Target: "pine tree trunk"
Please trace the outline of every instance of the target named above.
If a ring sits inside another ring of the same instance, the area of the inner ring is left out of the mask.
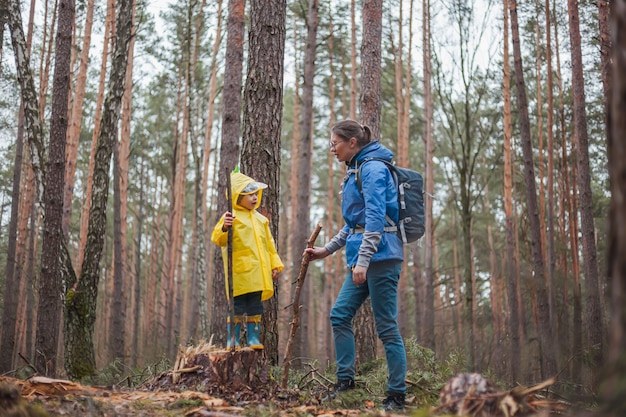
[[[276,242],[279,219],[280,163],[281,159],[280,148],[285,39],[286,33],[286,0],[251,0],[248,67],[244,96],[241,163],[243,171],[255,179],[268,184],[268,188],[264,191],[261,211],[270,221],[270,228]],[[265,348],[265,355],[272,365],[278,365],[277,297],[273,297],[264,304],[262,341]],[[311,123],[302,127],[310,130]],[[274,286],[277,295],[278,289],[275,281]]]
[[[508,371],[511,380],[515,381],[519,380],[519,368],[511,358],[521,358],[520,331],[520,312],[518,308],[516,275],[517,265],[515,251],[515,235],[512,203],[513,199],[511,139],[512,135],[511,106],[510,70],[509,51],[509,42],[508,31],[509,25],[508,0],[503,0],[504,23],[503,28],[504,40],[503,61],[504,135],[504,148],[503,152],[504,168],[504,201],[506,245],[506,261],[507,293],[510,309],[508,324],[510,331]]]
[[[245,0],[229,0],[228,7],[226,58],[224,76],[222,126],[222,136],[220,154],[219,174],[217,192],[218,197],[217,212],[220,217],[228,208],[228,202],[222,197],[226,195],[226,185],[231,172],[237,164],[239,152],[239,140],[241,129],[241,104],[243,60],[243,50],[245,26]],[[224,307],[230,305],[225,290],[225,274],[221,251],[216,249],[214,257],[215,273],[213,283],[213,312],[211,316],[211,333],[215,344],[225,346],[227,336],[226,325],[229,309]]]
[[[89,55],[93,22],[94,6],[94,0],[88,0],[87,3],[83,37],[78,75],[76,77],[76,83],[68,130],[66,150],[66,162],[63,215],[63,232],[67,239],[71,221],[73,191],[75,183],[76,168],[83,110],[84,96],[85,96],[87,75],[89,60]]]
[[[124,363],[126,311],[126,292],[124,286],[125,276],[123,252],[121,202],[121,181],[119,149],[119,144],[116,139],[113,152],[113,173],[114,195],[113,209],[114,213],[113,254],[113,291],[112,296],[109,301],[110,305],[109,345],[110,357],[113,360],[120,360]]]
[[[363,4],[363,13],[361,56],[361,92],[359,104],[361,123],[370,127],[373,139],[380,139],[381,102],[380,93],[381,63],[382,13],[382,0],[365,0]],[[371,306],[371,302],[367,301],[358,311],[354,320],[355,338],[357,349],[357,363],[364,363],[376,358],[376,340],[375,323]]]
[[[516,0],[511,0],[509,4],[510,8],[511,25],[514,55],[517,98],[518,102],[519,120],[524,163],[524,175],[526,187],[531,239],[531,252],[533,264],[534,280],[538,306],[539,322],[538,332],[542,363],[542,378],[546,379],[556,374],[556,360],[555,356],[552,324],[549,320],[549,304],[547,290],[545,286],[545,272],[541,242],[541,236],[534,168],[532,142],[528,112],[528,104],[525,89],[521,52]]]
[[[68,97],[70,78],[70,61],[73,26],[74,22],[74,0],[61,0],[56,40],[52,103],[49,150],[47,164],[47,173],[43,196],[44,210],[44,223],[39,294],[39,314],[37,322],[35,367],[40,373],[53,376],[58,375],[56,356],[63,307],[62,303],[63,285],[61,270],[61,247],[64,241],[61,227],[63,206],[63,194],[65,158],[65,145],[67,129]]]
[[[299,124],[299,134],[298,147],[299,169],[291,175],[297,176],[297,184],[294,193],[297,201],[296,206],[295,220],[296,228],[291,230],[294,265],[296,260],[300,259],[311,231],[310,208],[312,157],[312,131],[314,82],[317,36],[319,20],[318,14],[319,0],[308,0],[307,29],[307,35],[304,56],[304,74],[302,92],[302,105],[301,112],[302,118]],[[312,280],[305,280],[301,291],[300,298],[303,308],[300,312],[300,319],[301,327],[299,331],[300,338],[294,347],[294,366],[301,366],[301,358],[310,357],[310,346],[304,342],[311,339],[307,337],[311,324],[310,319],[315,317],[313,311]]]
[[[579,352],[582,346],[581,335],[580,319],[580,299],[578,287],[573,288],[574,295],[573,308],[568,308],[572,303],[569,299],[569,290],[573,285],[569,281],[580,274],[579,257],[579,248],[577,240],[577,220],[576,209],[573,208],[571,187],[570,186],[569,161],[567,145],[567,137],[564,90],[563,89],[559,47],[558,19],[554,19],[554,34],[556,66],[555,70],[556,74],[558,91],[558,128],[561,147],[561,161],[562,167],[558,178],[561,185],[561,211],[568,216],[561,216],[563,224],[562,239],[562,245],[570,250],[564,251],[563,257],[564,271],[563,288],[561,293],[562,315],[560,322],[564,328],[560,335],[565,336],[561,339],[564,357],[573,357],[571,366],[564,371],[566,376],[570,371],[572,380],[580,380],[582,364],[581,355],[572,355],[572,352]],[[553,9],[556,9],[556,0],[553,0]],[[571,276],[568,272],[568,265],[571,265]],[[568,251],[572,260],[568,263]],[[575,320],[572,315],[579,318]],[[568,240],[568,230],[570,235]]]
[[[202,209],[201,213],[203,226],[203,234],[208,237],[213,229],[210,223],[210,217],[207,212],[208,186],[209,164],[212,153],[212,129],[215,116],[215,102],[217,95],[217,69],[218,55],[221,43],[222,21],[222,0],[218,0],[217,23],[216,34],[211,57],[211,78],[207,116],[206,128],[204,136],[204,150],[202,167]],[[208,285],[211,275],[210,273],[212,262],[211,263],[214,246],[209,241],[205,247],[204,262],[207,268],[205,275],[201,276],[202,292],[200,299],[200,315],[201,332],[204,336],[209,333],[209,314]]]
[[[611,283],[611,307],[612,311],[607,373],[602,389],[603,407],[604,414],[610,417],[617,417],[626,414],[626,406],[623,400],[626,389],[626,248],[626,120],[623,116],[626,112],[626,0],[612,0],[611,5],[612,26],[613,30],[611,38],[613,50],[611,54],[614,70],[610,85],[611,97],[608,117],[607,142],[607,151],[612,194],[609,215],[609,245],[608,276]]]
[[[287,246],[287,257],[284,270],[281,274],[285,280],[285,291],[286,301],[281,305],[288,306],[293,298],[295,290],[294,281],[300,266],[297,261],[303,252],[297,253],[301,245],[292,236],[298,228],[298,207],[299,203],[297,195],[301,158],[300,157],[300,126],[301,112],[300,61],[298,57],[300,53],[299,37],[297,31],[298,24],[293,23],[294,59],[294,72],[296,76],[294,82],[293,125],[291,137],[291,144],[289,166],[289,181],[287,185],[287,194],[293,197],[289,199],[289,211],[285,221],[288,225],[288,234],[285,238]],[[301,327],[294,337],[293,344],[293,357],[298,358],[303,357],[302,346],[307,337],[303,337],[304,332]],[[288,329],[291,318],[289,309],[284,309],[287,327]],[[304,284],[309,286],[308,279]]]
[[[587,124],[581,42],[579,23],[578,4],[577,0],[568,0],[569,30],[571,49],[572,73],[572,87],[574,102],[574,118],[577,156],[577,181],[579,188],[579,207],[581,219],[581,230],[584,265],[584,271],[587,341],[590,352],[590,368],[592,372],[592,388],[597,388],[599,381],[599,373],[600,367],[603,362],[603,336],[604,330],[600,299],[599,278],[593,207],[593,196],[591,186],[591,177],[589,154],[589,142]]]
[[[132,253],[132,249],[128,246],[128,206],[129,172],[131,140],[131,127],[132,111],[134,50],[136,35],[136,4],[133,0],[131,22],[131,37],[128,49],[128,59],[126,71],[125,90],[122,99],[121,122],[121,133],[119,143],[119,153],[118,157],[119,165],[120,217],[121,221],[120,228],[120,243],[122,279],[122,289],[126,295],[123,301],[125,305],[122,312],[123,321],[125,326],[124,333],[125,334],[123,356],[128,359],[134,350],[131,345],[135,331],[134,326],[134,320],[126,320],[126,317],[131,318],[135,315],[133,311],[134,289],[135,276],[131,267],[128,253]]]
[[[425,296],[423,310],[424,338],[422,342],[425,346],[434,350],[436,346],[435,327],[435,311],[433,303],[435,288],[435,272],[433,268],[433,257],[435,234],[435,228],[433,220],[433,199],[429,196],[434,195],[434,159],[433,116],[433,99],[431,82],[432,78],[430,18],[430,0],[422,0],[422,34],[424,99],[424,129],[423,134],[425,145],[425,199],[424,203],[425,209],[425,236],[423,240],[424,248],[424,262]],[[410,65],[408,66],[406,90],[409,90],[410,74]],[[411,22],[413,12],[412,1],[411,3]],[[407,124],[410,115],[405,114]],[[407,94],[405,104],[410,101]],[[410,51],[412,42],[410,37],[409,46]]]
[[[106,235],[106,211],[110,181],[109,170],[114,143],[117,139],[117,130],[125,81],[128,55],[128,47],[132,31],[132,0],[120,0],[116,34],[107,97],[104,104],[102,122],[98,139],[93,175],[93,190],[84,260],[81,275],[76,287],[69,290],[67,295],[65,325],[65,364],[68,375],[73,378],[80,378],[95,373],[95,355],[93,341],[93,335],[100,269],[100,262],[104,246],[104,239]]]

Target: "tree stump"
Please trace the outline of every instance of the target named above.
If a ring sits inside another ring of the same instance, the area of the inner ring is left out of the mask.
[[[158,376],[150,385],[149,389],[192,389],[229,399],[233,402],[263,400],[271,397],[277,387],[276,383],[270,376],[268,363],[262,350],[255,350],[246,347],[234,350],[219,349],[206,345],[202,345],[179,350],[174,369]]]

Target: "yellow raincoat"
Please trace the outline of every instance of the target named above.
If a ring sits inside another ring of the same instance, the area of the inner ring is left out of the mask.
[[[276,269],[281,272],[284,266],[277,252],[274,240],[269,227],[269,220],[256,210],[260,205],[262,197],[262,189],[258,189],[258,200],[254,210],[249,210],[236,203],[243,189],[254,180],[246,175],[238,173],[231,173],[231,183],[234,221],[233,226],[233,296],[254,292],[262,291],[261,300],[264,301],[272,297],[274,293],[272,270]],[[227,274],[228,255],[227,251],[228,233],[222,230],[224,219],[223,215],[214,228],[211,239],[216,244],[222,247],[222,255],[224,262],[224,267]],[[226,279],[226,290],[228,296],[228,280]]]

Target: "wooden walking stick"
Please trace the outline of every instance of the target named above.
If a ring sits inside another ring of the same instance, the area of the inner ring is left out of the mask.
[[[235,352],[235,323],[233,287],[233,274],[232,270],[233,266],[233,228],[231,225],[228,229],[227,246],[227,274],[228,286],[229,308],[229,330],[231,351]],[[228,210],[233,216],[232,190],[231,187],[231,172],[229,172],[227,176],[227,196]]]
[[[301,307],[299,302],[300,294],[307,272],[310,259],[310,253],[305,253],[302,259],[301,265],[297,281],[292,304],[293,310],[293,319],[292,317],[290,332],[287,344],[283,361],[282,387],[284,390],[287,386],[288,377],[290,366],[292,345],[295,334],[299,325],[300,315],[299,317],[300,307]],[[319,222],[307,241],[307,248],[313,248],[316,239],[322,228],[321,224]]]

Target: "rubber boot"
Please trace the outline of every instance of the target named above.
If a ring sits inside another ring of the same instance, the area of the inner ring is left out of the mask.
[[[258,350],[264,349],[264,347],[261,343],[259,337],[260,336],[261,322],[262,315],[256,315],[247,317],[246,326],[247,324],[247,338],[248,346],[253,349]]]
[[[234,329],[235,349],[240,349],[240,336],[242,321],[242,316],[234,316],[234,322],[235,324]],[[227,343],[227,350],[231,350],[231,335],[230,316],[227,319],[227,336],[228,334]]]

